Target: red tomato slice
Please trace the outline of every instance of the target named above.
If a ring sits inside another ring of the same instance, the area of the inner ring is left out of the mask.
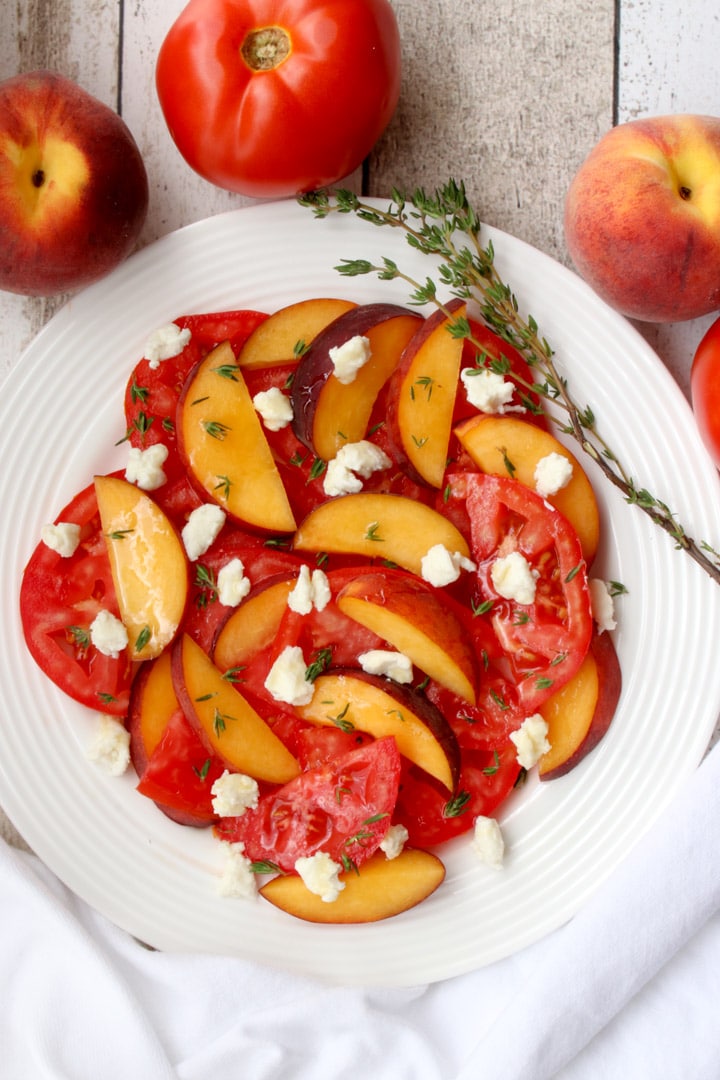
[[[269,861],[288,871],[293,870],[297,859],[322,850],[339,863],[358,866],[374,853],[389,826],[397,798],[402,760],[392,737],[377,740],[302,773],[289,783],[260,799],[257,809],[248,811],[241,817],[222,820],[216,827],[219,836],[227,841],[244,841],[246,854],[254,861]]]
[[[493,750],[481,751],[464,751],[460,777],[455,795],[449,799],[448,793],[417,767],[410,765],[404,767],[394,820],[407,828],[411,845],[417,847],[435,846],[472,829],[476,816],[492,814],[512,790],[520,772],[514,744],[506,740]]]
[[[96,502],[94,484],[90,484],[63,509],[56,521],[81,525],[81,542],[76,552],[70,557],[62,557],[42,542],[38,544],[25,569],[20,592],[20,612],[26,642],[33,658],[47,676],[63,691],[79,703],[115,716],[124,716],[128,708],[133,669],[124,650],[116,659],[105,655],[90,643],[89,628],[100,610],[106,609],[119,618],[119,613],[110,566]]]
[[[178,811],[189,817],[181,823],[199,826],[211,824],[216,818],[212,805],[212,785],[224,771],[224,766],[217,758],[209,754],[181,710],[177,710],[171,717],[159,742],[153,751],[137,786],[139,792],[159,804],[162,810]]]
[[[540,496],[515,480],[477,473],[452,478],[463,489],[471,526],[473,557],[478,565],[477,578],[479,589],[475,604],[491,604],[490,616],[496,634],[518,681],[520,701],[527,711],[534,711],[552,693],[569,681],[578,669],[589,647],[593,627],[586,568],[577,535],[565,517],[553,508]],[[496,558],[518,551],[527,561],[537,579],[535,598],[529,605],[503,598],[492,583],[491,571]]]
[[[266,314],[251,309],[210,314],[182,316],[173,321],[182,329],[191,329],[191,342],[176,356],[162,361],[154,369],[145,357],[135,365],[127,384],[125,394],[125,415],[128,441],[133,446],[144,449],[157,443],[166,444],[169,454],[163,467],[168,482],[152,494],[159,504],[177,523],[201,502],[188,479],[177,449],[175,422],[177,406],[185,380],[195,365],[217,344],[229,340],[236,354],[254,329],[268,318]]]

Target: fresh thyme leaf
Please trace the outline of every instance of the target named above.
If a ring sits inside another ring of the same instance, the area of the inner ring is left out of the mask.
[[[217,440],[223,441],[230,430],[229,426],[219,421],[208,420],[206,421],[202,421],[201,425],[208,435]]]
[[[458,817],[468,809],[468,805],[470,798],[470,793],[464,790],[459,792],[443,806],[443,816],[447,818]]]
[[[482,243],[480,217],[469,202],[463,182],[452,178],[431,193],[419,187],[409,193],[393,189],[390,201],[382,208],[345,189],[315,191],[301,195],[298,201],[321,220],[334,213],[351,214],[372,225],[400,229],[411,250],[434,257],[437,280],[428,277],[422,282],[405,272],[396,260],[342,259],[335,269],[343,276],[375,275],[381,280],[401,280],[409,287],[409,304],[433,304],[450,319],[449,332],[464,337],[470,328],[449,311],[440,291],[476,303],[481,321],[524,357],[532,372],[532,381],[513,376],[526,404],[534,393],[554,407],[548,413],[556,427],[577,442],[582,451],[597,464],[608,481],[674,540],[677,548],[686,552],[716,583],[720,584],[720,554],[717,547],[692,538],[667,504],[636,483],[601,434],[593,408],[575,403],[565,378],[556,367],[553,349],[531,314],[522,315],[517,297],[496,269],[493,242]],[[482,346],[470,336],[466,339],[482,354]]]
[[[139,653],[144,649],[151,639],[152,633],[150,627],[146,625],[140,632],[135,643],[135,651]]]

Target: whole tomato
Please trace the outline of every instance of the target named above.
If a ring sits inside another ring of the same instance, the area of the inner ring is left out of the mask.
[[[257,198],[283,197],[332,184],[353,171],[370,151],[394,113],[399,96],[401,64],[398,26],[389,0],[190,0],[162,43],[157,62],[155,83],[167,126],[181,154],[195,171],[217,186]]]
[[[709,328],[700,342],[695,353],[691,370],[691,393],[693,410],[700,434],[716,465],[720,469],[720,317]]]

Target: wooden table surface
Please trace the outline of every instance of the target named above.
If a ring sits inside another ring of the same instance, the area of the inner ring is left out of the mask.
[[[720,12],[716,0],[689,0],[681,7],[676,0],[495,0],[391,0],[399,22],[403,52],[403,84],[398,112],[366,164],[366,194],[385,196],[393,186],[434,188],[451,176],[465,181],[470,196],[485,221],[515,235],[568,264],[562,229],[562,205],[570,179],[590,148],[613,124],[642,116],[670,112],[720,114]],[[184,225],[251,201],[214,188],[191,172],[177,152],[164,125],[154,90],[154,60],[165,33],[185,3],[181,0],[129,3],[118,0],[4,0],[0,6],[0,78],[39,68],[52,68],[72,78],[124,116],[144,155],[151,187],[150,209],[141,240],[143,246]],[[0,384],[43,325],[68,298],[33,299],[0,292]],[[637,324],[687,394],[691,355],[712,317],[665,327]],[[0,833],[21,844],[20,839],[0,809]]]

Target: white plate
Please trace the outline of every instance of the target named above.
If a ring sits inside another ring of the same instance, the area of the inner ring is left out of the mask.
[[[124,454],[112,444],[123,435],[122,394],[128,374],[151,330],[180,314],[244,306],[270,311],[300,298],[324,295],[406,301],[403,284],[341,278],[333,268],[343,258],[390,256],[423,280],[428,262],[408,248],[399,234],[340,215],[321,222],[292,202],[260,205],[205,220],[160,240],[67,304],[33,343],[6,382],[0,408],[0,503],[3,515],[0,556],[5,583],[1,605],[0,801],[26,840],[64,883],[121,927],[160,949],[231,954],[343,984],[403,985],[437,980],[470,970],[517,951],[568,920],[630,851],[704,754],[720,705],[720,590],[654,526],[589,467],[601,504],[605,534],[596,569],[630,589],[620,603],[616,641],[625,678],[621,703],[608,737],[572,774],[551,783],[528,782],[502,814],[508,852],[502,872],[479,866],[463,838],[446,848],[447,880],[432,898],[401,917],[366,927],[316,927],[287,917],[265,903],[220,899],[215,892],[221,849],[208,833],[177,827],[134,791],[134,775],[110,779],[84,758],[95,718],[63,697],[39,672],[24,649],[17,607],[20,574],[44,524],[95,472],[124,464]],[[638,483],[666,502],[696,537],[720,543],[720,483],[696,433],[689,407],[663,366],[635,330],[604,306],[576,276],[518,240],[490,229],[500,270],[553,346],[578,402],[592,405],[602,430]]]

